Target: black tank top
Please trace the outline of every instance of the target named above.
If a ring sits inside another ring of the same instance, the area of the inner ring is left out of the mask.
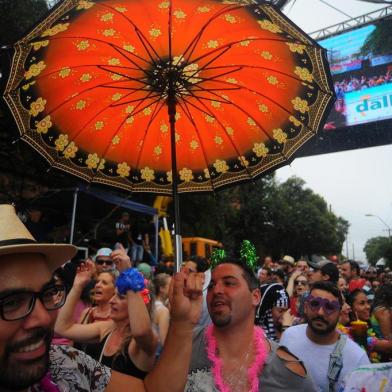
[[[148,372],[139,369],[132,361],[129,357],[128,352],[124,353],[117,353],[111,356],[104,356],[103,351],[107,340],[110,335],[109,332],[100,343],[101,361],[102,364],[107,366],[114,370],[124,374],[130,375],[140,379],[144,379],[148,373]]]

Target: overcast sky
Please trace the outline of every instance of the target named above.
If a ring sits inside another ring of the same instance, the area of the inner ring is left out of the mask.
[[[294,175],[302,178],[310,189],[322,196],[331,207],[334,213],[343,217],[350,222],[348,245],[344,244],[343,251],[345,256],[348,248],[349,258],[354,257],[358,260],[366,260],[363,248],[367,240],[372,237],[388,234],[386,230],[387,226],[392,227],[392,183],[391,179],[392,163],[392,145],[376,147],[296,159],[290,166],[283,167],[276,172],[277,178],[283,181]],[[309,33],[334,24],[345,21],[348,17],[329,7],[319,0],[295,0],[284,9],[285,14],[304,30]],[[386,5],[366,3],[358,0],[325,0],[330,4],[352,17],[359,16],[386,6]],[[374,217],[366,217],[365,213],[379,216],[385,223]]]

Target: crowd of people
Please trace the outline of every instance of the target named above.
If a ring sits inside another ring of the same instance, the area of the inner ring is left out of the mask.
[[[174,274],[169,269],[153,260],[149,263],[144,262],[139,248],[128,242],[126,213],[116,226],[117,240],[111,248],[106,244],[87,259],[79,263],[69,262],[77,251],[72,245],[37,243],[9,204],[0,207],[0,390],[9,391],[183,391],[191,392],[296,391],[355,391],[362,392],[381,389],[366,389],[368,374],[390,375],[380,379],[385,391],[392,387],[392,276],[389,270],[379,270],[374,267],[362,268],[355,261],[320,258],[299,260],[287,255],[276,261],[266,256],[256,270],[246,257],[236,259],[224,256],[218,262],[196,257],[185,260],[182,272]]]
[[[352,77],[349,79],[344,79],[340,81],[336,81],[334,85],[335,91],[338,97],[342,94],[350,92],[363,90],[372,87],[378,86],[392,82],[392,75],[391,70],[388,69],[385,74],[381,74],[372,76],[367,76],[363,75],[360,77]]]
[[[355,76],[351,75],[350,78],[344,78],[339,80],[335,80],[334,84],[334,88],[337,98],[334,105],[334,109],[331,113],[330,117],[324,128],[327,130],[332,130],[341,127],[347,126],[346,119],[346,112],[347,110],[345,98],[347,93],[358,91],[365,91],[366,89],[392,83],[392,75],[391,68],[389,65],[385,72],[381,72],[376,75],[367,75]]]

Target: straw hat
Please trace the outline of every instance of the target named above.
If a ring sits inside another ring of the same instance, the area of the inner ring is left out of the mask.
[[[74,257],[77,251],[76,246],[65,244],[45,244],[37,243],[36,241],[21,221],[17,215],[15,209],[12,205],[4,204],[0,204],[0,256],[21,253],[39,253],[44,255],[50,268],[54,271],[57,268]]]

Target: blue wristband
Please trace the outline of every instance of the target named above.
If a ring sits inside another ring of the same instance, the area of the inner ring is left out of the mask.
[[[144,277],[136,268],[129,268],[121,273],[117,279],[116,284],[117,289],[120,295],[125,295],[128,290],[133,290],[131,291],[137,292],[141,291],[145,288]]]

